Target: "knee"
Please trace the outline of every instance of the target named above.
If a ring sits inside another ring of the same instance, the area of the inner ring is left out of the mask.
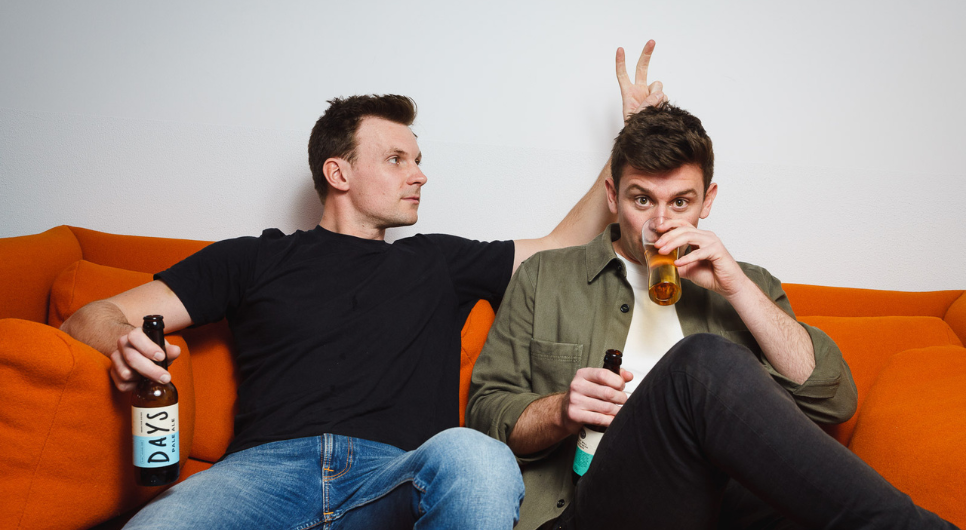
[[[732,373],[736,370],[742,371],[751,370],[755,372],[761,371],[761,366],[755,354],[747,348],[737,344],[720,336],[708,333],[701,333],[686,337],[677,343],[667,354],[667,358],[672,370],[694,373],[696,371],[715,374]]]
[[[458,481],[466,487],[476,490],[492,488],[500,491],[518,493],[522,498],[523,484],[520,469],[512,452],[506,445],[477,431],[465,428],[452,428],[444,431],[431,438],[429,442],[440,459],[439,472],[447,476],[449,481]]]
[[[472,429],[462,428],[450,428],[436,435],[430,441],[436,448],[442,457],[460,467],[468,475],[479,476],[483,475],[490,476],[494,474],[503,475],[520,475],[519,469],[514,456],[508,446],[501,442]]]

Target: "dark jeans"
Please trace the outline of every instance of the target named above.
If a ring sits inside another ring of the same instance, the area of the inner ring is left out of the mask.
[[[772,379],[749,350],[717,336],[705,334],[687,337],[672,348],[648,375],[612,422],[586,475],[578,483],[574,501],[558,522],[561,528],[597,529],[642,528],[652,529],[777,528],[905,529],[956,528],[932,513],[920,508],[851,452],[821,430],[798,409],[791,396]]]

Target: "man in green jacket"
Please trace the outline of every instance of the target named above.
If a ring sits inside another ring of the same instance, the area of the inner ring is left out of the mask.
[[[522,264],[513,277],[474,372],[467,414],[467,424],[508,444],[522,465],[526,493],[517,528],[752,528],[930,528],[953,527],[919,507],[814,424],[845,422],[856,410],[856,388],[839,349],[824,332],[797,322],[779,281],[762,268],[737,262],[714,233],[696,228],[699,220],[709,216],[715,196],[712,143],[697,117],[669,104],[631,115],[614,144],[610,177],[606,182],[608,205],[619,221],[587,245],[539,253]],[[688,250],[675,263],[683,280],[680,302],[664,307],[649,301],[642,231],[645,221],[661,217],[656,247],[664,256],[679,248]],[[608,427],[587,469],[585,455],[575,463],[575,445],[584,425]],[[601,368],[606,349],[623,350],[623,368],[619,375]]]

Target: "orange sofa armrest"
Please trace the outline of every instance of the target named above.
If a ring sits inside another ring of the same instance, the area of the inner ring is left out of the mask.
[[[104,355],[50,326],[18,319],[0,319],[0,400],[5,404],[0,409],[0,446],[5,450],[0,465],[0,528],[87,528],[140,506],[163,490],[135,486],[133,480],[130,396],[116,390],[109,376],[110,361]],[[194,425],[194,413],[190,358],[186,351],[171,367],[173,381],[179,389],[182,465],[188,457]],[[178,337],[173,342],[185,347]]]
[[[961,497],[966,489],[966,358],[966,348],[955,346],[939,346],[904,351],[894,355],[880,373],[859,413],[857,424],[849,447],[897,488],[906,493],[919,505],[936,513],[961,527],[966,528],[966,505]]]

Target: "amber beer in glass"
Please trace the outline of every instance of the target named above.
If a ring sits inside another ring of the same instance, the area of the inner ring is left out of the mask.
[[[178,398],[176,387],[171,382],[163,384],[144,377],[138,384],[132,395],[132,429],[134,449],[133,453],[135,481],[139,486],[162,486],[178,480],[180,455],[179,438]],[[167,370],[167,356],[165,347],[163,317],[159,315],[144,316],[142,331],[154,342],[160,346],[165,355],[164,361],[154,361],[158,365]]]
[[[648,274],[648,291],[649,297],[654,303],[664,306],[675,304],[681,297],[681,284],[679,274],[674,262],[679,256],[680,249],[675,249],[667,255],[660,254],[654,244],[663,233],[657,231],[656,227],[663,222],[664,218],[656,217],[647,221],[642,230],[642,239]]]
[[[648,271],[648,293],[651,300],[659,305],[665,306],[674,304],[681,298],[681,287],[679,274],[674,262],[678,257],[679,249],[675,249],[667,255],[659,254],[654,245],[645,243],[644,248]]]

